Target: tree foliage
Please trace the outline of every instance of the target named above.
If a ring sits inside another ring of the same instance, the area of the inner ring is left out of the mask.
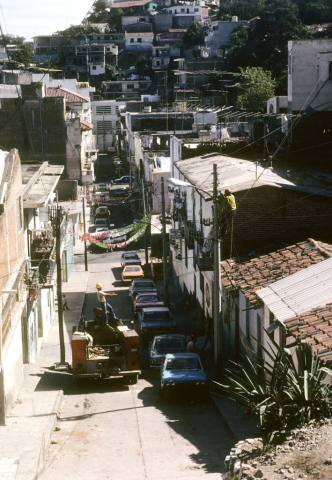
[[[204,44],[204,36],[202,24],[198,22],[192,22],[182,38],[182,43],[185,47],[196,46]]]
[[[70,45],[73,40],[80,40],[82,39],[84,35],[86,35],[94,33],[98,34],[102,33],[101,29],[99,27],[91,25],[86,26],[80,25],[82,26],[75,26],[71,25],[69,28],[61,32],[61,42],[62,46],[65,46]]]
[[[288,41],[299,39],[312,39],[312,34],[301,22],[299,18],[297,6],[293,4],[288,0],[268,0],[260,13],[260,17],[251,23],[248,32],[248,37],[246,41],[244,33],[239,36],[231,36],[232,45],[229,52],[228,60],[230,69],[236,69],[249,66],[261,67],[272,72],[277,81],[279,89],[279,93],[285,93],[287,85],[286,84],[288,48]],[[239,29],[235,33],[240,34]]]
[[[11,52],[9,56],[9,63],[13,63],[17,64],[24,65],[25,68],[28,68],[31,64],[35,64],[36,62],[36,58],[34,53],[33,48],[30,44],[26,43],[25,43],[21,45],[20,45],[18,50]]]
[[[275,90],[276,82],[273,80],[271,71],[266,71],[259,67],[248,67],[240,69],[242,76],[238,86],[239,91],[237,101],[239,107],[249,112],[266,112],[266,104],[267,100],[275,95]]]
[[[137,69],[137,73],[140,75],[145,75],[149,76],[151,75],[152,67],[152,60],[150,56],[145,56],[147,55],[140,54],[137,59],[136,65]]]

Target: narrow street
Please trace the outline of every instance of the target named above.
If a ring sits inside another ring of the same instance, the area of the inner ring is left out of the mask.
[[[55,480],[61,477],[70,480],[90,478],[124,480],[129,478],[133,480],[186,479],[204,478],[219,479],[224,471],[224,459],[233,445],[220,418],[217,414],[211,401],[197,402],[193,399],[180,402],[162,401],[159,396],[159,371],[151,371],[147,364],[148,353],[145,345],[141,350],[141,363],[142,373],[136,386],[124,386],[117,380],[82,381],[74,383],[70,375],[64,375],[64,400],[56,430],[53,435],[46,463],[45,480]],[[90,273],[85,303],[85,314],[87,319],[93,318],[92,311],[97,301],[95,284],[100,281],[106,291],[114,291],[119,295],[110,300],[118,317],[124,320],[134,320],[127,287],[121,286],[121,271],[120,258],[122,251],[110,252],[102,251],[88,255]],[[130,212],[124,207],[110,220],[117,225],[124,218],[130,218]],[[71,323],[66,327],[67,355],[69,359]],[[186,328],[181,316],[175,315],[179,330],[184,332]],[[84,263],[84,255],[78,255],[75,262]],[[138,250],[139,254],[144,264],[144,250]]]

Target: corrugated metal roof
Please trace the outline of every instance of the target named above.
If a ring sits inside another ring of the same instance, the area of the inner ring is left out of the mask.
[[[213,164],[217,164],[218,180],[218,189],[223,191],[226,187],[230,187],[234,193],[249,189],[254,186],[255,188],[267,185],[282,188],[293,189],[319,195],[332,196],[332,187],[322,188],[322,184],[308,179],[303,186],[296,185],[295,183],[287,179],[283,172],[278,173],[269,169],[258,166],[253,162],[233,157],[228,157],[215,153],[211,154],[192,158],[174,163],[174,165],[186,178],[189,182],[211,195],[213,194]]]
[[[272,284],[260,290],[256,291],[256,295],[261,298],[278,320],[284,321],[311,309],[323,306],[332,301],[332,257],[317,264],[316,264],[302,270]]]

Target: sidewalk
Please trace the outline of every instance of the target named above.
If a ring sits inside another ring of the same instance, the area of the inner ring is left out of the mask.
[[[60,361],[60,349],[57,310],[56,310],[50,330],[42,346],[36,363],[32,365],[24,365],[24,386],[15,405],[7,415],[6,426],[0,427],[0,480],[35,480],[41,478],[46,454],[61,405],[64,389],[72,379],[66,372],[55,370],[55,363]],[[66,295],[70,310],[64,312],[64,331],[66,347],[66,361],[71,363],[69,343],[72,329],[72,325],[76,325],[82,310],[89,273],[84,271],[84,262],[74,266],[69,282],[63,284],[63,291]]]

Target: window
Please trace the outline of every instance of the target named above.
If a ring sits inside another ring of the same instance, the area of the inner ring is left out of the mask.
[[[269,315],[269,325],[271,325],[274,321],[275,318],[273,313],[270,310]],[[270,340],[274,340],[274,331],[270,333],[269,336],[272,339]]]
[[[96,66],[92,66],[92,70],[96,70]]]
[[[129,90],[133,90],[134,88],[134,84],[127,84],[127,89]]]
[[[249,342],[250,342],[250,317],[249,302],[247,298],[246,300],[246,326],[245,324],[246,332],[246,337]]]
[[[134,39],[132,37],[130,40],[130,43],[134,43]]]
[[[17,201],[17,215],[18,227],[18,231],[21,231],[22,229],[22,212],[21,197],[19,197],[19,199]]]
[[[204,278],[203,273],[200,273],[200,289],[203,294],[204,292]]]
[[[141,43],[142,41],[141,37],[140,39],[139,37],[137,40],[137,43]]]
[[[184,14],[185,10],[184,7],[183,9],[182,7],[181,12],[183,12]]]
[[[194,12],[199,12],[199,9],[198,8],[194,8]]]
[[[260,315],[257,314],[257,353],[259,357],[262,357],[262,345],[261,347],[262,339],[262,323]]]

